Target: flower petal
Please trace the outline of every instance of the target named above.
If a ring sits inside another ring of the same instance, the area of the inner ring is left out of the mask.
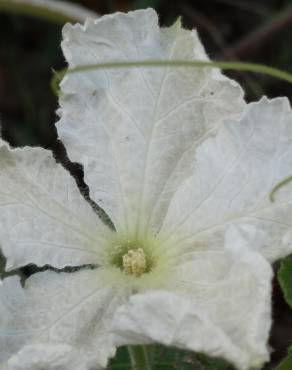
[[[171,202],[162,230],[168,236],[165,238],[174,240],[182,245],[217,247],[222,245],[226,228],[231,224],[251,225],[257,228],[258,232],[248,234],[250,238],[259,238],[259,232],[265,240],[250,240],[251,244],[260,243],[262,247],[261,251],[271,262],[292,252],[292,223],[290,222],[292,214],[292,187],[290,183],[277,192],[275,202],[270,201],[269,194],[276,183],[292,173],[292,113],[287,99],[279,98],[270,101],[264,98],[259,102],[250,104],[242,118],[239,122],[229,122],[225,124],[217,137],[206,140],[198,150],[196,161],[194,165],[194,173],[178,190]]]
[[[31,346],[19,353],[16,358],[20,358],[30,351],[33,353],[36,345],[45,345],[35,350],[35,354],[41,353],[41,349],[48,345],[56,346],[61,345],[72,347],[72,351],[64,348],[65,353],[68,353],[68,362],[75,351],[88,354],[88,358],[98,359],[98,363],[105,367],[109,357],[114,356],[115,348],[109,328],[109,323],[117,306],[123,304],[127,298],[128,294],[125,290],[119,290],[107,285],[102,277],[102,270],[83,270],[70,274],[49,272],[39,273],[32,276],[27,280],[24,288],[21,287],[17,277],[5,278],[0,289],[0,360],[6,361],[26,345]],[[49,352],[44,352],[44,360],[50,356],[51,350],[49,346]]]
[[[170,292],[164,291],[151,292],[132,296],[127,304],[118,309],[114,317],[114,327],[116,344],[144,344],[156,342],[204,353],[213,356],[226,358],[240,369],[247,369],[261,365],[269,358],[267,342],[271,322],[270,303],[272,270],[268,262],[259,254],[248,250],[240,250],[240,254],[235,247],[234,251],[216,252],[198,252],[188,256],[184,262],[179,264],[174,273],[177,279],[176,283],[171,282],[169,286]]]
[[[105,368],[99,364],[98,353],[89,353],[67,345],[58,343],[57,345],[51,344],[39,344],[26,346],[15,355],[10,358],[7,364],[5,370],[38,370],[42,369],[49,370],[70,370],[74,369],[79,370],[96,370]]]
[[[103,241],[103,235],[109,231],[101,222],[80,193],[74,180],[65,169],[56,163],[50,152],[41,148],[31,148],[11,149],[2,141],[0,145],[0,240],[3,252],[7,258],[7,269],[11,269],[31,263],[39,265],[49,264],[60,269],[66,265],[72,265],[76,266],[88,263],[96,264],[100,261],[100,252]]]
[[[141,233],[151,227],[158,228],[165,214],[169,201],[178,185],[188,176],[195,149],[204,138],[214,132],[225,117],[237,117],[243,108],[242,90],[235,82],[221,75],[218,70],[162,67],[160,68],[136,68],[101,70],[68,74],[62,82],[61,119],[57,125],[59,134],[65,144],[71,159],[84,164],[85,178],[90,187],[93,199],[105,209],[116,225],[117,229]],[[125,14],[119,13],[105,16],[95,21],[87,21],[85,26],[75,25],[66,25],[63,33],[64,39],[62,47],[70,68],[101,62],[165,59],[204,60],[208,59],[195,31],[187,31],[181,28],[178,22],[170,28],[159,29],[157,15],[153,9],[146,9]]]

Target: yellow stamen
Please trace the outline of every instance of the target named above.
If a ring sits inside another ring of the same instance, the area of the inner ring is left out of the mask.
[[[141,276],[146,270],[146,259],[145,254],[142,248],[137,248],[139,249],[131,249],[122,257],[123,263],[123,271],[128,274],[137,277]]]

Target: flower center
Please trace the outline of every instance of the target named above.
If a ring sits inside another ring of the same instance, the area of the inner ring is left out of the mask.
[[[137,248],[139,249],[130,249],[127,253],[122,256],[123,266],[123,271],[128,274],[137,277],[141,276],[146,270],[146,257],[144,252],[142,248]]]
[[[135,239],[126,239],[122,240],[118,240],[114,243],[110,249],[109,258],[109,264],[118,268],[123,272],[128,275],[135,277],[139,277],[146,273],[149,273],[155,266],[154,257],[151,249],[152,245]]]

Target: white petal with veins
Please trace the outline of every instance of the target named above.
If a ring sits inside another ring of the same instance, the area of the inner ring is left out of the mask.
[[[135,68],[105,70],[68,74],[62,82],[62,90],[65,95],[61,100],[61,119],[57,125],[59,134],[65,144],[71,159],[83,163],[85,171],[85,179],[90,187],[92,196],[109,214],[119,230],[137,232],[141,235],[150,227],[157,230],[161,224],[170,199],[177,187],[190,173],[190,164],[193,160],[196,147],[207,136],[215,132],[226,117],[237,117],[244,107],[241,88],[233,81],[221,75],[219,70],[187,68]],[[188,31],[181,28],[178,22],[170,28],[159,29],[157,15],[152,9],[131,12],[127,14],[117,13],[103,17],[95,21],[89,20],[85,25],[65,26],[63,34],[64,40],[62,44],[63,50],[70,67],[102,62],[135,60],[164,59],[206,60],[208,59],[195,31]]]
[[[44,344],[35,352],[36,356],[47,345],[49,353],[44,352],[44,359],[50,355],[50,346],[65,345],[72,347],[72,350],[64,350],[65,360],[69,363],[76,350],[81,354],[86,352],[88,357],[96,358],[101,365],[105,367],[108,359],[115,354],[115,348],[109,328],[112,317],[117,307],[126,302],[129,294],[126,289],[117,289],[106,284],[103,278],[103,272],[98,270],[85,270],[73,273],[60,273],[48,272],[38,273],[30,277],[26,282],[25,288],[21,288],[18,277],[10,277],[5,279],[0,287],[0,360],[5,361],[27,345],[32,346],[15,356],[22,362],[22,355],[26,361],[30,360],[25,356],[29,352],[34,352],[35,345]]]
[[[209,354],[209,355],[223,357],[242,369],[248,369],[253,366],[259,366],[269,359],[269,354],[266,344],[268,338],[271,320],[270,304],[272,269],[265,259],[259,254],[246,249],[239,252],[236,246],[238,240],[228,240],[227,251],[215,252],[204,251],[186,255],[184,261],[178,264],[172,274],[177,280],[168,287],[169,291],[150,291],[132,296],[129,303],[119,308],[114,316],[113,327],[117,344],[147,344],[155,342]]]
[[[110,233],[96,215],[80,193],[74,180],[67,171],[57,164],[49,151],[41,148],[31,148],[11,149],[2,141],[0,145],[0,234],[1,246],[4,254],[8,259],[6,268],[11,269],[31,263],[42,265],[49,264],[60,269],[67,265],[98,264],[101,260],[101,252],[104,241],[104,235]]]
[[[253,238],[258,238],[260,233],[265,240],[261,251],[271,262],[292,252],[292,226],[291,222],[292,204],[292,183],[288,184],[277,192],[275,196],[275,202],[270,202],[269,195],[274,185],[292,173],[292,113],[287,99],[281,97],[270,101],[264,98],[260,101],[249,105],[240,121],[231,121],[225,124],[220,131],[217,137],[206,140],[198,149],[192,177],[186,180],[176,193],[172,200],[163,226],[162,231],[168,234],[167,238],[185,246],[195,244],[210,248],[223,245],[224,234],[227,227],[232,224],[243,225],[249,224],[258,229]],[[255,240],[251,242],[256,249]]]
[[[98,353],[89,352],[89,353],[67,345],[59,343],[60,344],[40,344],[24,346],[18,353],[10,358],[6,366],[5,370],[60,370],[97,370],[105,368],[99,364],[99,358]]]

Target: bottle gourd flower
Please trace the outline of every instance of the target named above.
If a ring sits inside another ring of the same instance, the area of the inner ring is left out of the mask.
[[[61,84],[58,132],[71,160],[82,164],[91,199],[104,209],[115,227],[110,227],[83,197],[70,174],[53,158],[50,151],[40,148],[11,148],[4,141],[0,141],[0,244],[7,261],[6,270],[12,270],[28,264],[49,265],[57,269],[72,266],[93,265],[71,273],[50,271],[39,272],[28,278],[23,287],[17,276],[4,278],[0,287],[0,359],[8,370],[68,369],[77,370],[104,368],[118,346],[159,343],[225,358],[242,370],[260,366],[270,357],[267,343],[271,321],[271,262],[292,252],[291,237],[292,189],[290,184],[278,191],[274,204],[269,199],[269,192],[278,181],[292,173],[292,113],[287,99],[280,98],[245,104],[240,86],[220,73],[219,69],[151,67],[93,70],[67,74]],[[153,10],[147,9],[124,14],[118,13],[64,28],[62,48],[70,68],[102,62],[150,60],[209,60],[195,32],[182,29],[178,21],[170,28],[159,29],[157,15]]]

